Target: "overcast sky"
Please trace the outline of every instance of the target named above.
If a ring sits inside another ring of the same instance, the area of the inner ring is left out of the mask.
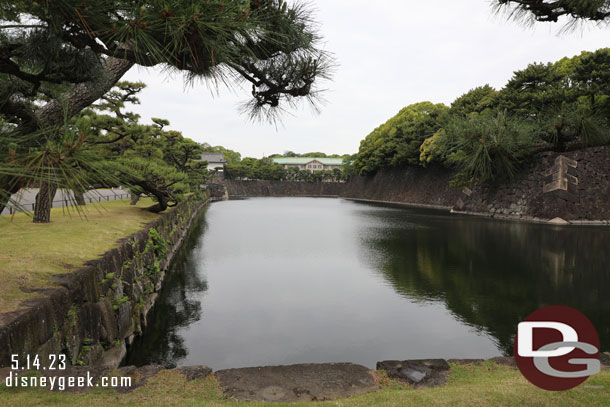
[[[501,88],[515,71],[533,62],[547,62],[608,46],[610,29],[591,25],[570,33],[560,33],[562,24],[539,23],[530,28],[493,13],[489,0],[312,0],[324,39],[324,48],[335,55],[338,65],[332,81],[324,83],[326,103],[318,115],[305,106],[282,117],[282,124],[253,123],[239,111],[239,104],[248,99],[250,88],[229,90],[222,88],[216,92],[204,83],[186,87],[180,74],[170,76],[159,69],[134,68],[123,78],[132,81],[141,80],[149,86],[140,94],[142,104],[133,109],[148,123],[151,117],[165,118],[171,122],[171,128],[196,141],[219,145],[241,152],[242,156],[259,157],[289,150],[297,152],[322,151],[326,153],[356,153],[361,140],[375,128],[397,113],[404,106],[423,101],[449,104],[457,97],[473,88],[487,83],[496,88]]]

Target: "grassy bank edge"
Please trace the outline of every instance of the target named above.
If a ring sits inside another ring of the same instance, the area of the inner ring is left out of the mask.
[[[92,260],[118,245],[119,240],[136,232],[160,216],[143,209],[153,204],[151,199],[143,199],[134,206],[129,205],[129,200],[120,200],[85,205],[81,217],[74,210],[70,211],[66,208],[52,208],[51,223],[45,224],[34,224],[29,214],[21,213],[13,216],[5,215],[0,217],[0,272],[1,279],[0,290],[0,313],[18,309],[21,302],[39,295],[29,290],[54,286],[49,279],[54,275],[76,270],[84,266],[87,261]]]
[[[8,405],[46,406],[50,405],[63,406],[83,405],[108,406],[140,406],[147,405],[180,406],[275,406],[338,406],[353,407],[376,406],[482,406],[610,406],[610,370],[605,370],[587,380],[583,385],[565,392],[550,392],[539,389],[528,382],[518,370],[488,361],[481,365],[461,365],[451,364],[451,372],[447,385],[435,388],[415,390],[396,380],[388,379],[384,372],[375,372],[380,382],[380,389],[373,393],[346,399],[312,403],[278,403],[244,402],[225,399],[214,375],[188,382],[182,374],[174,370],[164,370],[153,377],[143,386],[129,393],[121,394],[111,389],[96,389],[88,393],[53,392],[42,389],[12,389],[0,384],[0,399]]]

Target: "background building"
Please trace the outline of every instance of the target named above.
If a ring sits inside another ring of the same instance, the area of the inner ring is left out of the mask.
[[[291,167],[295,167],[304,170],[308,170],[312,172],[327,170],[331,170],[335,168],[341,169],[343,164],[343,158],[305,157],[289,157],[285,158],[273,158],[274,163],[280,164],[286,169]]]
[[[213,170],[218,169],[222,170],[227,161],[222,153],[205,153],[200,155],[200,161],[207,161],[207,170]]]

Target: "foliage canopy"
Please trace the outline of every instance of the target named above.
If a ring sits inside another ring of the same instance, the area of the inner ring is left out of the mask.
[[[610,48],[605,48],[546,64],[534,63],[516,72],[499,92],[488,85],[475,88],[456,99],[450,107],[424,102],[408,106],[375,130],[362,141],[353,166],[355,173],[363,175],[371,174],[381,169],[415,164],[428,165],[436,164],[458,169],[456,183],[462,184],[505,176],[511,177],[521,161],[533,154],[543,151],[565,151],[610,143]]]

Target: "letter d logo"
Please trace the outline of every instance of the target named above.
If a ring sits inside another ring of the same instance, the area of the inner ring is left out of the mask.
[[[573,351],[575,347],[569,346],[561,347],[551,351],[533,350],[533,336],[534,328],[554,329],[562,334],[562,342],[578,342],[578,334],[571,326],[558,322],[532,321],[534,322],[521,322],[518,326],[518,335],[519,339],[518,348],[518,355],[522,357],[556,357],[566,355]]]
[[[549,306],[540,309],[529,315],[523,322],[519,323],[514,343],[514,355],[518,368],[526,378],[535,385],[546,390],[568,390],[581,384],[592,374],[599,372],[599,338],[596,330],[589,320],[581,313],[573,308],[562,306]]]

